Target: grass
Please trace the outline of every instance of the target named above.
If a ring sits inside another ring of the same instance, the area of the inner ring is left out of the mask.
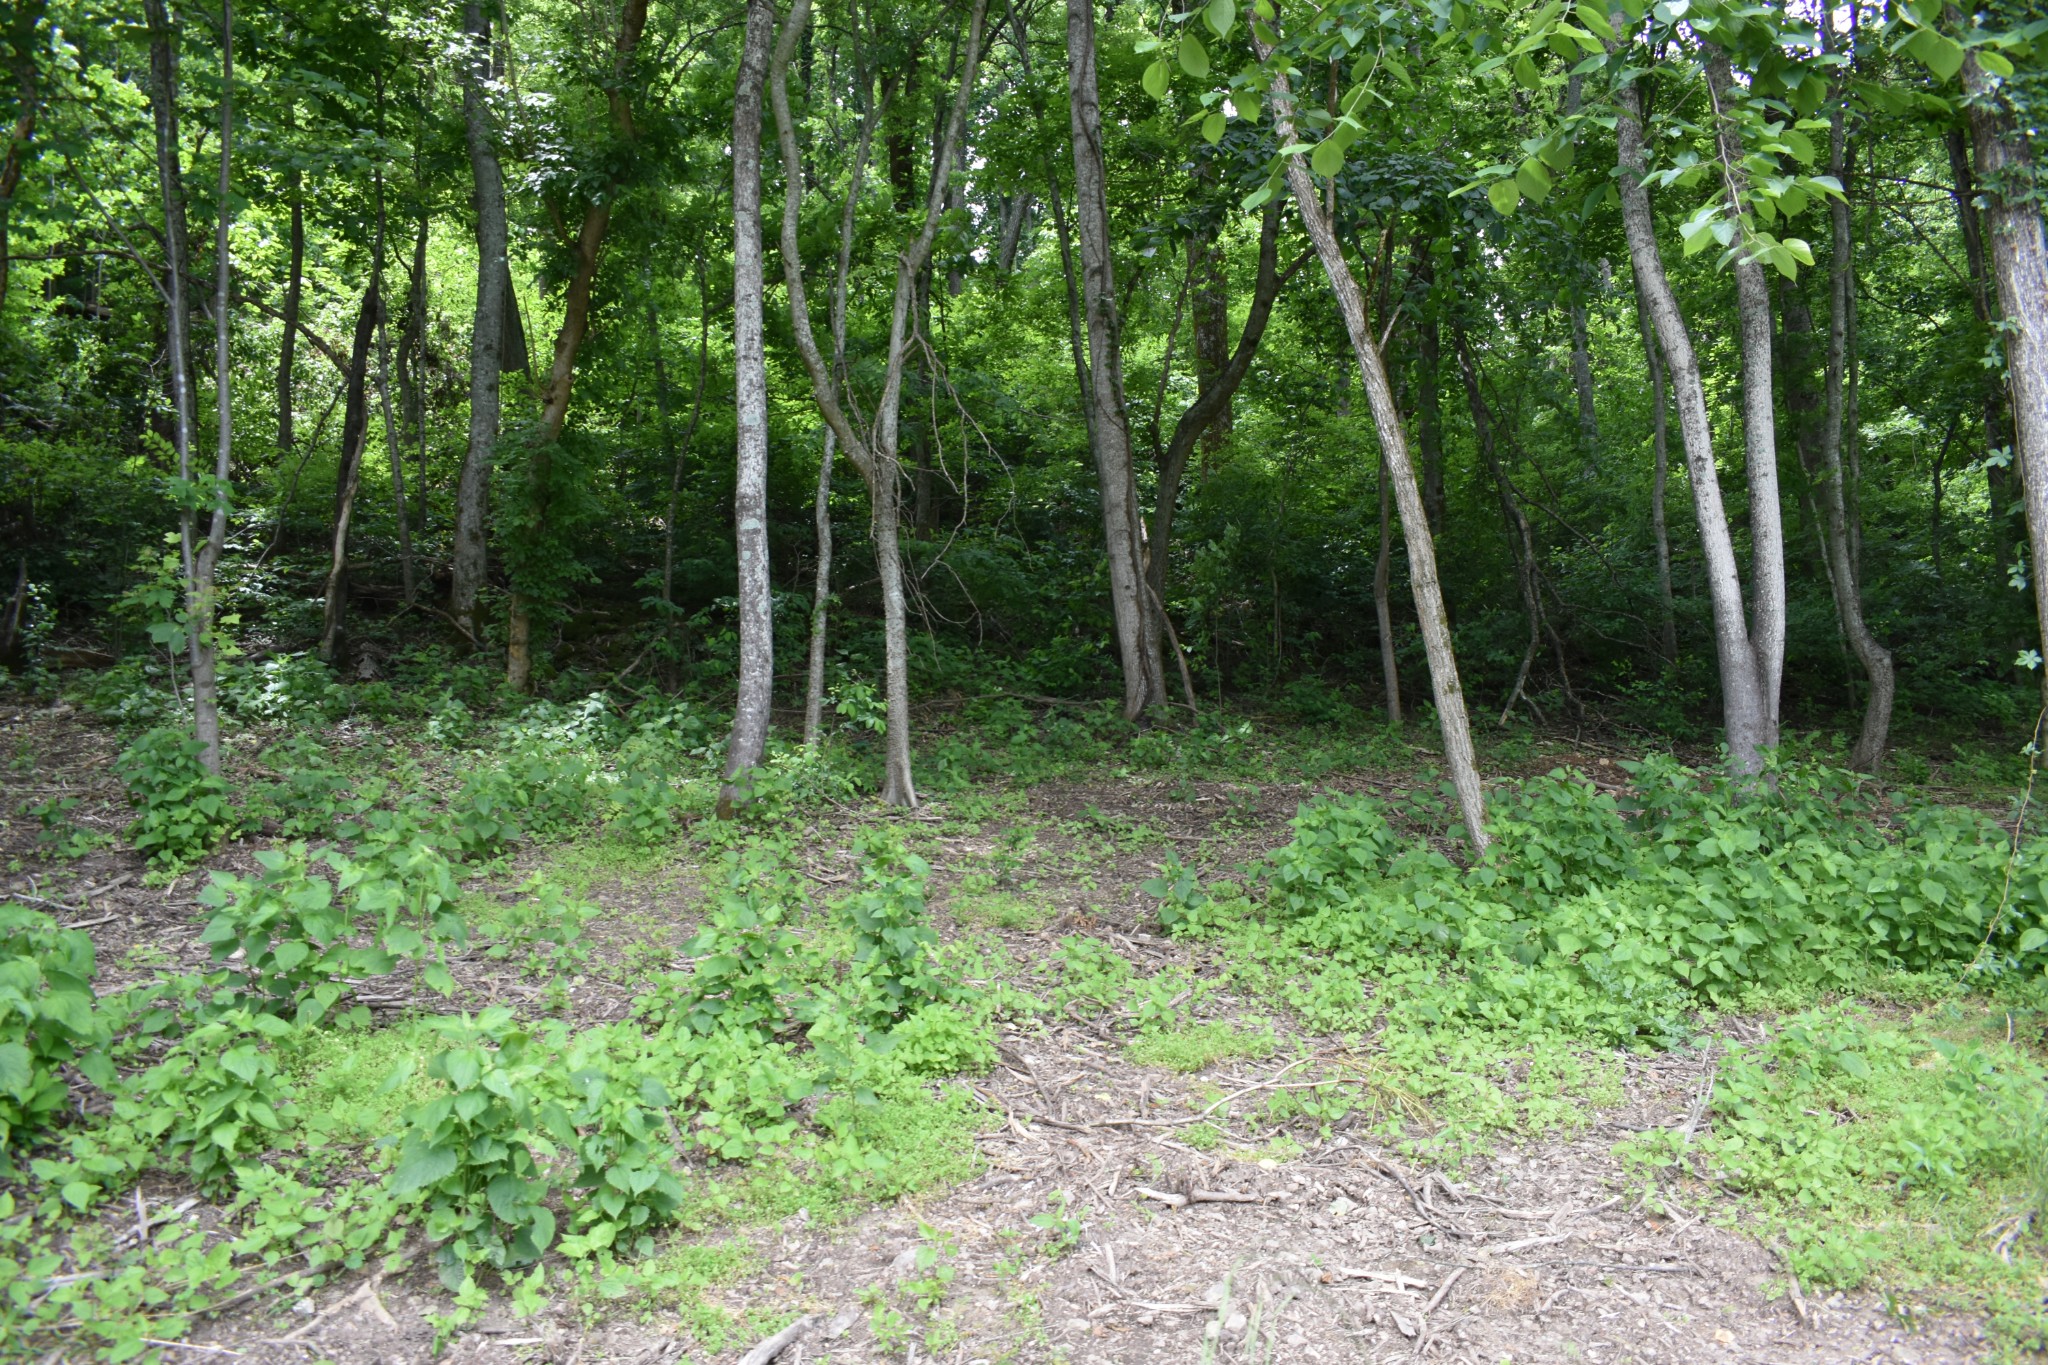
[[[1136,1065],[1160,1067],[1183,1073],[1196,1073],[1225,1060],[1262,1060],[1272,1055],[1279,1044],[1271,1028],[1243,1029],[1226,1022],[1217,1021],[1193,1025],[1172,1031],[1142,1033],[1126,1046],[1126,1056]]]

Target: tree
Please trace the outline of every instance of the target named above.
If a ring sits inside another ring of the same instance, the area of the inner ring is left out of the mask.
[[[468,52],[460,63],[465,141],[472,174],[478,266],[476,300],[471,331],[468,440],[459,480],[454,535],[449,618],[473,645],[480,643],[477,602],[486,577],[488,547],[486,538],[490,480],[499,435],[500,393],[510,289],[504,186],[486,88],[491,78],[490,27],[481,0],[466,0],[462,19]]]
[[[767,376],[762,327],[761,159],[762,87],[775,35],[773,0],[749,0],[736,86],[732,140],[734,235],[734,340],[738,445],[733,513],[738,554],[738,608],[740,650],[737,700],[718,807],[723,817],[751,795],[750,773],[764,760],[773,682],[772,610],[766,526],[768,445]],[[800,179],[800,162],[785,155],[785,174]],[[800,0],[785,29],[794,34],[803,9]],[[788,62],[778,51],[778,80]]]
[[[1123,385],[1118,311],[1103,160],[1101,120],[1096,81],[1094,0],[1067,0],[1068,93],[1089,362],[1086,398],[1102,516],[1117,652],[1122,663],[1125,717],[1132,720],[1167,700],[1155,607],[1148,596],[1140,546],[1142,535]]]

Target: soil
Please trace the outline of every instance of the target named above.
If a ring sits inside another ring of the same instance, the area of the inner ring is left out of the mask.
[[[800,1214],[779,1225],[718,1234],[752,1244],[754,1273],[706,1296],[744,1325],[717,1351],[690,1337],[673,1312],[586,1318],[564,1299],[521,1321],[498,1305],[445,1346],[455,1362],[732,1362],[791,1315],[808,1315],[806,1330],[778,1357],[785,1362],[1246,1362],[1342,1361],[1943,1362],[1984,1359],[1982,1324],[1965,1314],[1929,1310],[1906,1325],[1873,1295],[1805,1294],[1773,1252],[1742,1232],[1734,1205],[1701,1187],[1649,1189],[1626,1178],[1612,1148],[1632,1131],[1700,1124],[1712,1048],[1629,1061],[1621,1099],[1567,1138],[1503,1143],[1448,1170],[1410,1164],[1357,1128],[1261,1148],[1190,1146],[1190,1113],[1225,1095],[1208,1119],[1227,1134],[1234,1111],[1347,1061],[1328,1039],[1282,1039],[1281,1057],[1306,1044],[1308,1063],[1224,1061],[1192,1076],[1130,1062],[1113,1017],[1069,1017],[1003,1037],[994,1073],[960,1081],[988,1110],[979,1176],[826,1226]],[[1106,780],[1042,785],[1023,794],[1025,809],[964,833],[931,809],[934,920],[951,933],[972,908],[961,878],[992,866],[1006,820],[1039,832],[1012,875],[1040,922],[995,929],[1020,962],[1044,961],[1062,934],[1092,934],[1150,971],[1174,962],[1202,970],[1200,951],[1151,934],[1141,886],[1166,850],[1219,869],[1283,842],[1299,785]],[[92,933],[109,989],[154,970],[201,968],[195,874],[149,888],[134,854],[111,846],[70,862],[42,861],[25,803],[78,794],[76,821],[114,835],[127,818],[111,768],[114,738],[62,709],[1,713],[16,759],[0,780],[0,891]],[[173,1358],[374,1363],[427,1361],[447,1298],[427,1271],[338,1282],[298,1302],[260,1296],[197,1326]],[[565,1009],[581,1021],[619,1017],[650,962],[688,935],[698,892],[693,871],[680,866],[595,881],[583,892],[608,912],[592,925],[600,956]],[[458,964],[459,1004],[533,996],[514,966],[476,954]],[[845,877],[856,811],[810,832],[810,873],[826,886]],[[916,1311],[920,1247],[943,1247],[954,1275],[935,1314]],[[247,868],[260,838],[225,847],[208,868]],[[152,1183],[144,1196],[152,1212],[191,1197],[172,1183]],[[1030,1221],[1066,1208],[1080,1223],[1064,1247],[1061,1229]],[[1102,837],[1138,824],[1158,837],[1142,856],[1144,838]],[[914,1323],[907,1336],[892,1330],[891,1307]],[[1387,788],[1384,776],[1326,785]]]

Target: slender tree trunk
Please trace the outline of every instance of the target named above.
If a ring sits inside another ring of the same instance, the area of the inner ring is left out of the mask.
[[[489,486],[499,432],[503,355],[510,288],[504,189],[493,124],[484,89],[490,78],[490,31],[481,0],[464,0],[464,30],[470,49],[461,65],[466,144],[473,177],[478,255],[477,296],[472,328],[468,441],[458,486],[452,564],[450,616],[473,645],[480,643],[477,602],[486,577]]]
[[[1751,564],[1751,617],[1749,634],[1764,712],[1760,743],[1777,744],[1786,623],[1786,593],[1781,506],[1777,463],[1772,348],[1772,308],[1763,265],[1739,252],[1733,261],[1742,356],[1742,408],[1750,516]],[[1744,211],[1740,198],[1746,187],[1739,133],[1723,110],[1717,120],[1717,138],[1730,215]],[[1716,101],[1743,97],[1719,48],[1708,48],[1706,74]]]
[[[1838,309],[1832,314],[1825,367],[1824,402],[1817,402],[1811,388],[1812,319],[1806,301],[1789,281],[1780,284],[1784,340],[1785,401],[1800,458],[1815,494],[1815,521],[1825,571],[1843,638],[1869,682],[1861,733],[1850,754],[1850,767],[1875,775],[1884,759],[1895,692],[1893,656],[1869,629],[1863,613],[1860,584],[1850,557],[1849,508],[1844,494],[1841,447],[1846,320]],[[1837,269],[1848,268],[1838,241]]]
[[[899,415],[916,282],[929,261],[945,203],[944,171],[956,160],[952,150],[963,140],[967,106],[976,83],[988,0],[974,0],[959,82],[934,166],[941,169],[928,189],[922,229],[898,256],[886,365],[871,436],[857,432],[841,403],[839,382],[816,344],[806,300],[798,233],[803,187],[799,177],[786,174],[785,203],[780,243],[794,337],[820,412],[868,484],[873,510],[872,531],[884,605],[887,721],[883,801],[913,807],[917,801],[910,765],[906,613],[900,549],[900,502]],[[785,75],[796,38],[810,18],[810,0],[795,0],[773,63],[770,88],[785,168],[799,165]]]
[[[751,774],[764,760],[772,697],[773,650],[767,528],[768,417],[762,311],[761,162],[762,94],[775,28],[774,0],[749,0],[736,87],[732,141],[734,224],[734,343],[736,386],[737,463],[734,514],[738,559],[738,606],[740,649],[737,703],[718,804],[719,815],[728,818],[752,793]],[[787,157],[784,173],[801,185],[801,162]]]
[[[1668,403],[1666,375],[1654,333],[1649,303],[1638,281],[1638,322],[1652,389],[1652,479],[1651,514],[1659,597],[1660,655],[1666,664],[1677,663],[1676,611],[1672,582],[1670,541],[1667,528],[1666,499],[1668,464]]]
[[[1723,698],[1724,722],[1732,772],[1745,777],[1761,771],[1762,749],[1775,739],[1764,697],[1764,674],[1749,633],[1741,583],[1712,448],[1711,430],[1697,355],[1659,254],[1645,179],[1639,93],[1632,84],[1617,91],[1618,183],[1623,223],[1639,290],[1648,308],[1674,391],[1706,569]]]
[[[675,616],[673,589],[676,531],[685,463],[701,423],[708,368],[708,340],[711,303],[705,259],[705,243],[700,239],[696,252],[696,270],[699,292],[699,344],[690,419],[681,442],[670,447],[671,477],[665,522],[661,597],[665,630],[672,629]],[[669,443],[669,409],[666,373],[660,346],[660,324],[652,288],[651,274],[642,274],[646,290],[648,325],[653,340],[657,395],[664,442]]]
[[[1226,254],[1217,243],[1215,229],[1203,227],[1191,234],[1187,247],[1191,293],[1190,302],[1192,345],[1198,394],[1216,389],[1228,370],[1232,354],[1228,337],[1230,298]],[[1212,453],[1219,452],[1228,441],[1234,426],[1233,387],[1223,398],[1220,408],[1200,435],[1205,448]],[[1155,564],[1161,555],[1161,542],[1155,533],[1152,550]]]
[[[566,423],[577,353],[589,330],[592,292],[612,210],[609,193],[587,206],[573,249],[575,266],[565,292],[563,320],[557,332],[550,370],[542,390],[540,420],[529,449],[529,485],[534,502],[530,512],[532,523],[526,534],[544,537],[552,499],[552,465],[555,448]],[[622,142],[630,144],[634,133],[627,93],[631,65],[646,22],[647,0],[624,0],[607,94],[614,126]],[[531,686],[533,629],[535,605],[514,574],[508,607],[507,685],[515,692],[526,692]]]
[[[1483,852],[1490,840],[1486,829],[1484,795],[1474,756],[1465,702],[1438,577],[1433,541],[1408,450],[1404,421],[1394,398],[1379,348],[1369,329],[1362,295],[1322,204],[1305,159],[1298,155],[1287,158],[1287,178],[1306,230],[1323,265],[1359,365],[1407,545],[1413,593],[1428,660],[1448,770],[1474,852]],[[1283,75],[1274,80],[1269,96],[1277,136],[1284,147],[1295,142],[1293,101]],[[1269,55],[1264,44],[1254,41],[1262,59]]]
[[[822,738],[826,682],[827,638],[834,547],[830,508],[830,497],[838,434],[827,424],[814,503],[814,520],[817,548],[807,665],[803,743],[814,748]],[[863,72],[859,81],[867,107],[863,115],[841,217],[839,247],[830,306],[833,377],[840,388],[845,385],[846,309],[858,206],[862,192],[867,160],[881,106],[872,99],[871,84]]]
[[[428,528],[430,506],[427,475],[427,444],[425,384],[427,323],[426,256],[429,228],[428,216],[422,212],[417,223],[409,280],[407,310],[398,346],[398,377],[405,422],[415,450],[415,500],[418,506],[420,534],[424,536]]]
[[[277,404],[277,445],[281,459],[291,457],[294,445],[296,341],[303,296],[303,267],[305,243],[303,208],[303,178],[301,169],[295,158],[286,174],[286,190],[289,203],[288,252],[287,278],[283,303],[283,333],[280,343],[276,382]],[[294,130],[293,105],[287,101],[284,123],[287,136]]]
[[[1967,49],[1961,79],[1970,98],[1969,117],[1979,175],[1983,183],[1985,245],[2003,322],[2001,333],[2012,396],[2015,459],[2019,468],[2031,556],[2028,578],[2034,589],[2044,655],[2048,653],[2048,246],[2037,201],[2033,197],[2038,183],[2028,144],[1997,83]],[[2048,666],[2041,669],[2044,697],[2048,697]]]
[[[321,661],[332,664],[339,659],[348,601],[347,558],[354,503],[359,489],[368,428],[367,371],[379,305],[378,261],[373,258],[372,273],[356,323],[345,384],[344,416],[335,503],[330,535],[330,562],[325,582],[323,625],[317,652]]]
[[[1188,463],[1197,443],[1227,419],[1232,398],[1245,377],[1261,343],[1285,278],[1278,267],[1280,204],[1270,203],[1262,215],[1257,272],[1246,318],[1237,343],[1214,373],[1206,372],[1198,356],[1198,391],[1196,399],[1183,411],[1158,461],[1158,484],[1146,565],[1147,582],[1155,606],[1153,622],[1166,628],[1164,602],[1177,504]],[[1149,648],[1159,653],[1159,642],[1154,639]]]
[[[230,0],[221,0],[221,83],[215,255],[216,285],[214,303],[217,443],[208,533],[195,564],[193,630],[195,637],[192,678],[196,737],[203,746],[202,760],[209,771],[220,772],[222,760],[218,700],[216,578],[225,547],[230,476],[232,467],[231,261],[230,242],[232,215],[233,14]]]
[[[1379,535],[1374,577],[1374,599],[1388,723],[1396,727],[1403,723],[1397,649],[1394,634],[1391,600],[1392,544],[1391,483],[1386,462],[1382,456],[1378,473]]]
[[[1422,468],[1422,497],[1433,535],[1442,533],[1445,511],[1441,397],[1441,334],[1433,299],[1434,279],[1429,237],[1418,230],[1411,239],[1415,286],[1423,296],[1422,312],[1416,323],[1417,375],[1417,402],[1415,406],[1418,452]]]
[[[1994,329],[1998,318],[1970,162],[1969,135],[1960,127],[1950,129],[1945,138],[1952,173],[1960,233],[1964,246],[1975,314],[1982,328]],[[2015,558],[2013,511],[2016,503],[2012,490],[2014,465],[1987,461],[1984,466],[1995,582],[2002,589]],[[1985,448],[1990,451],[2012,448],[2012,431],[2005,381],[1996,371],[1986,371],[1982,381],[1980,408]],[[1842,220],[1835,231],[1847,236],[1847,205],[1831,203],[1830,207]]]
[[[416,573],[410,521],[408,514],[403,455],[390,392],[390,349],[383,283],[387,240],[387,225],[383,168],[380,161],[375,173],[376,218],[374,247],[373,286],[376,292],[376,338],[378,373],[378,394],[393,485],[394,509],[400,543],[403,602],[409,608],[416,596]],[[382,134],[383,78],[379,70],[376,81],[379,130]]]
[[[1004,205],[997,251],[997,269],[1000,274],[1007,275],[1014,272],[1026,222],[1029,218],[1036,199],[1029,190],[1020,188]]]
[[[1115,634],[1124,677],[1124,715],[1131,720],[1168,701],[1162,658],[1155,644],[1160,635],[1144,585],[1141,526],[1125,405],[1120,356],[1120,330],[1106,194],[1097,85],[1094,0],[1067,0],[1068,89],[1089,358],[1089,400],[1093,413],[1091,429],[1101,504]]]
[[[4,311],[8,293],[10,266],[9,226],[12,202],[33,151],[32,143],[43,98],[36,50],[43,41],[41,28],[48,11],[48,0],[16,0],[6,27],[8,66],[16,90],[16,116],[0,149],[0,311]]]

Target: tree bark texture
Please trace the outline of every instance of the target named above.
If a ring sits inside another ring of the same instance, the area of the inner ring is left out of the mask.
[[[917,281],[929,260],[946,202],[944,172],[956,159],[952,151],[964,136],[966,109],[976,83],[988,0],[975,0],[957,87],[934,166],[941,171],[928,188],[922,227],[899,255],[885,368],[872,425],[865,434],[856,429],[841,401],[839,382],[817,345],[808,309],[797,232],[804,189],[799,174],[787,173],[780,245],[795,341],[822,416],[868,485],[872,510],[871,525],[884,608],[887,719],[883,800],[892,805],[915,806],[917,801],[910,762],[906,611],[900,547],[901,469],[899,450],[899,414]],[[784,167],[799,166],[793,120],[789,109],[786,76],[796,37],[810,18],[810,0],[795,0],[773,63],[769,84]]]
[[[1772,348],[1772,307],[1763,264],[1739,250],[1732,265],[1736,288],[1742,371],[1742,408],[1751,541],[1751,615],[1749,633],[1763,710],[1762,744],[1775,746],[1778,741],[1780,692],[1785,649],[1786,595],[1782,518],[1777,459]],[[1739,134],[1720,102],[1742,97],[1724,54],[1710,46],[1705,71],[1716,101],[1717,140],[1730,214],[1740,216],[1747,183]]]
[[[1635,276],[1663,355],[1675,399],[1705,565],[1723,699],[1724,724],[1731,769],[1742,777],[1760,772],[1763,748],[1775,741],[1764,699],[1763,672],[1748,630],[1741,582],[1712,448],[1711,426],[1696,351],[1659,254],[1645,178],[1639,91],[1632,84],[1617,91],[1618,184],[1623,224]]]
[[[1369,329],[1364,300],[1323,206],[1305,159],[1298,155],[1287,158],[1287,179],[1305,227],[1328,278],[1360,368],[1407,545],[1412,588],[1424,642],[1443,741],[1445,761],[1475,855],[1488,847],[1484,795],[1473,751],[1466,706],[1439,580],[1433,542],[1408,448],[1404,421],[1395,400],[1378,346]],[[1281,146],[1294,143],[1294,108],[1285,76],[1274,80],[1269,97]]]
[[[1961,72],[1982,194],[1984,239],[1991,277],[1996,284],[2014,425],[2013,455],[2019,468],[2031,559],[2028,578],[2034,589],[2044,654],[2048,654],[2048,247],[2037,202],[2036,166],[1998,81],[1969,52]],[[2048,666],[2042,666],[2044,697],[2048,697]]]
[[[749,0],[736,87],[732,141],[734,225],[734,334],[737,448],[734,516],[738,563],[739,670],[736,708],[718,803],[719,814],[727,817],[752,794],[751,772],[763,763],[772,697],[773,651],[767,528],[768,417],[762,311],[761,168],[762,96],[776,20],[772,0]],[[802,164],[794,156],[785,159],[785,173],[800,185]],[[793,12],[788,32],[797,29]]]
[[[478,257],[478,281],[470,354],[468,442],[458,484],[449,615],[473,645],[480,643],[476,605],[487,573],[486,529],[490,481],[499,431],[502,363],[510,287],[503,177],[485,87],[490,79],[490,31],[480,0],[465,0],[464,27],[470,50],[461,65],[465,140],[473,177]]]
[[[1677,663],[1676,618],[1666,506],[1668,463],[1668,398],[1666,373],[1658,347],[1647,298],[1637,281],[1638,323],[1652,390],[1652,427],[1651,442],[1652,466],[1651,516],[1659,596],[1660,656],[1667,665]]]
[[[1969,134],[1957,127],[1946,135],[1960,234],[1963,241],[1975,316],[1987,332],[1997,325],[1998,313],[1983,237],[1982,222],[1970,160]],[[1992,554],[1995,567],[1995,584],[2002,587],[2015,556],[2012,482],[2014,469],[2010,464],[1985,463]],[[2005,380],[1995,371],[1985,371],[1979,405],[1986,451],[2011,449],[2012,429]],[[1830,203],[1830,209],[1839,215],[1838,240],[1848,237],[1848,206]]]
[[[1068,92],[1089,363],[1090,430],[1098,478],[1113,620],[1124,685],[1124,715],[1131,720],[1168,701],[1156,616],[1145,587],[1141,523],[1125,403],[1120,354],[1120,328],[1108,212],[1096,72],[1095,0],[1067,0]]]
[[[287,170],[286,186],[289,208],[287,275],[283,303],[284,322],[276,378],[277,410],[277,446],[281,457],[289,457],[293,453],[295,406],[295,368],[297,333],[303,298],[303,269],[305,245],[302,171],[295,160]],[[285,114],[285,127],[288,134],[293,127],[292,106],[287,104]]]

